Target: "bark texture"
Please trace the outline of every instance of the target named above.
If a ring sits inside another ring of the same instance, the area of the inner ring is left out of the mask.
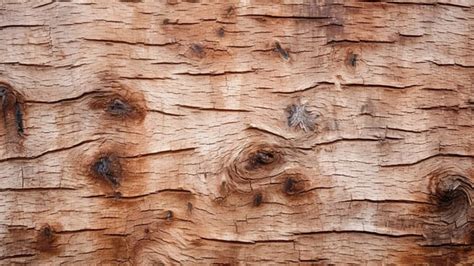
[[[217,1],[212,3],[144,1],[2,1],[0,10],[0,264],[253,264],[382,264],[469,265],[474,263],[474,122],[474,4],[472,0],[316,1]]]

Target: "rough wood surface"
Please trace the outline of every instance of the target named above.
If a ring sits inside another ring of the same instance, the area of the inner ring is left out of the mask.
[[[474,137],[473,109],[474,105],[474,4],[471,0],[361,1],[220,1],[209,3],[142,1],[25,1],[0,1],[0,264],[238,264],[296,263],[305,264],[413,264],[446,265],[474,263]]]

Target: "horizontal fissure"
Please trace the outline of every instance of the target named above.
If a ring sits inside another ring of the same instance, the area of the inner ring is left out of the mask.
[[[330,234],[366,234],[384,237],[395,238],[402,238],[407,237],[414,238],[423,238],[425,237],[421,234],[414,234],[410,233],[406,234],[397,234],[383,233],[371,231],[359,230],[327,230],[323,231],[317,231],[301,232],[293,234],[295,235],[302,235],[300,236],[309,235]]]
[[[177,104],[175,105],[182,108],[193,109],[203,111],[207,111],[226,112],[251,112],[250,110],[240,109],[223,108],[207,107],[195,106],[189,105]]]
[[[98,140],[100,140],[100,137],[96,139],[82,141],[71,146],[55,149],[49,150],[37,155],[31,156],[25,156],[9,157],[1,159],[0,158],[0,163],[5,162],[11,161],[26,160],[30,160],[37,159],[48,154],[60,152],[69,150],[80,146],[86,144],[94,142]]]
[[[404,163],[386,164],[382,164],[379,166],[384,167],[397,167],[412,166],[428,160],[433,158],[440,157],[444,157],[463,158],[474,158],[474,155],[457,154],[451,153],[439,153],[421,159],[416,161]]]

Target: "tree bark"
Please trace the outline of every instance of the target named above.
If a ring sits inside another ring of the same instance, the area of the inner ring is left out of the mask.
[[[218,1],[213,3],[142,1],[5,1],[0,2],[0,264],[275,264],[382,264],[469,265],[474,263],[474,122],[474,6],[471,0],[315,1]]]

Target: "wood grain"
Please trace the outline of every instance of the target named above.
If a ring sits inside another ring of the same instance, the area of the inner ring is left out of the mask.
[[[323,264],[469,265],[474,263],[474,121],[474,5],[470,0],[362,1],[353,0],[302,1],[141,1],[1,1],[0,6],[0,201],[0,264],[258,264]]]

